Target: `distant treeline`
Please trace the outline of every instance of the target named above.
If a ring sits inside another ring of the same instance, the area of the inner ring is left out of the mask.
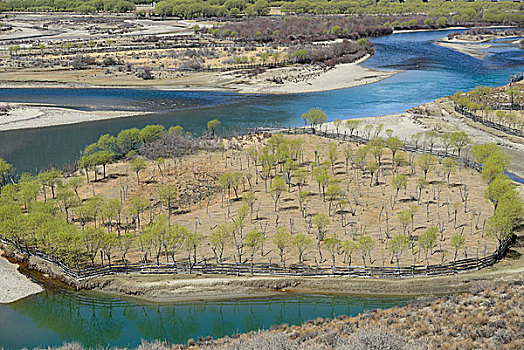
[[[132,11],[134,11],[136,7],[134,2],[122,0],[10,0],[9,2],[0,2],[0,11],[35,11],[50,12],[54,11],[59,12],[75,12],[84,13],[107,12],[115,12],[122,13]]]
[[[185,18],[254,16],[270,15],[271,8],[278,8],[282,14],[346,14],[401,15],[422,14],[435,19],[446,17],[455,22],[481,22],[515,24],[524,24],[524,5],[508,1],[495,2],[481,1],[476,2],[435,0],[424,2],[420,0],[408,0],[404,2],[384,0],[377,2],[373,0],[292,0],[283,1],[261,0],[162,0],[155,4],[155,14],[162,16],[175,16]],[[127,12],[136,10],[135,4],[154,4],[154,1],[144,0],[127,1],[123,0],[12,0],[0,3],[0,11],[65,11],[88,12]]]

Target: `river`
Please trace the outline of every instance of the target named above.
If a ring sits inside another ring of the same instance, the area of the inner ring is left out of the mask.
[[[144,116],[46,128],[0,132],[0,157],[15,165],[18,171],[34,171],[55,163],[59,165],[75,159],[83,147],[105,133],[116,134],[120,129],[158,123],[166,126],[181,125],[188,130],[197,133],[203,130],[208,120],[218,117],[227,130],[258,126],[292,126],[302,124],[301,114],[313,106],[325,109],[329,119],[359,117],[399,113],[409,108],[461,90],[468,90],[480,84],[494,86],[507,83],[510,74],[524,70],[524,53],[505,41],[498,41],[489,56],[481,60],[435,45],[434,40],[446,36],[447,31],[397,34],[374,39],[377,53],[363,65],[375,69],[403,70],[399,74],[374,84],[335,91],[287,96],[249,95],[214,92],[184,92],[135,89],[0,89],[0,101],[48,103],[82,109],[108,108],[147,111],[152,113]],[[65,341],[78,341],[88,346],[136,346],[142,339],[163,339],[173,342],[186,342],[188,338],[210,335],[216,337],[262,328],[281,323],[298,324],[317,317],[334,317],[341,314],[356,315],[366,310],[406,304],[407,299],[399,297],[387,298],[295,295],[289,294],[281,297],[215,302],[198,302],[163,305],[144,303],[135,300],[62,290],[46,289],[46,291],[8,305],[0,305],[0,348],[43,347],[61,344]]]
[[[227,130],[235,129],[241,132],[245,127],[262,126],[291,126],[302,125],[301,114],[312,107],[319,107],[326,111],[329,119],[360,117],[399,113],[409,108],[461,90],[471,89],[480,84],[494,86],[505,84],[509,81],[509,75],[524,70],[524,51],[506,41],[497,41],[494,47],[488,50],[493,53],[481,60],[435,45],[434,41],[446,35],[450,31],[433,31],[396,34],[374,39],[376,54],[362,64],[368,68],[403,71],[390,78],[368,85],[334,91],[283,96],[267,95],[242,95],[233,93],[161,91],[144,89],[52,89],[48,88],[20,89],[0,89],[0,101],[42,103],[49,103],[81,109],[107,108],[146,111],[152,114],[135,117],[37,129],[29,129],[0,132],[0,157],[13,164],[20,171],[36,171],[52,164],[61,165],[77,158],[85,145],[95,141],[104,133],[116,134],[123,128],[142,127],[148,124],[157,123],[167,126],[180,125],[190,131],[198,133],[204,129],[208,120],[218,118]]]
[[[130,299],[111,297],[95,293],[48,289],[41,293],[7,305],[0,305],[0,348],[9,349],[56,346],[66,342],[79,342],[88,347],[106,346],[135,347],[143,340],[161,339],[174,343],[186,343],[188,339],[209,336],[218,337],[260,329],[266,329],[275,324],[299,324],[318,317],[335,317],[341,315],[357,315],[366,310],[405,305],[409,299],[400,297],[392,298],[324,296],[290,294],[280,297],[170,304],[159,304],[145,303]]]

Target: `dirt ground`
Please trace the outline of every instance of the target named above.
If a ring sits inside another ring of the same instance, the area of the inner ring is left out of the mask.
[[[140,173],[141,184],[137,185],[135,175],[124,162],[108,166],[108,178],[82,187],[79,191],[81,198],[88,198],[94,194],[109,198],[119,198],[124,190],[128,198],[135,195],[150,199],[150,208],[141,216],[144,224],[166,209],[160,206],[156,189],[157,183],[172,183],[178,187],[179,199],[171,221],[208,236],[220,224],[233,223],[242,204],[240,199],[243,192],[251,189],[256,197],[253,213],[244,220],[243,235],[254,229],[264,232],[265,240],[262,247],[254,256],[254,262],[281,262],[278,251],[271,239],[278,227],[285,226],[292,234],[305,233],[311,238],[312,244],[305,254],[304,264],[330,266],[331,258],[328,252],[323,248],[323,260],[319,261],[316,246],[316,229],[311,224],[312,217],[318,213],[329,214],[329,201],[322,199],[314,179],[309,174],[301,190],[310,192],[305,202],[307,215],[303,217],[298,199],[299,189],[293,178],[291,190],[283,192],[275,213],[273,196],[265,190],[264,180],[255,173],[253,161],[248,161],[246,151],[248,145],[262,145],[266,141],[258,135],[255,139],[246,137],[229,143],[243,145],[243,150],[231,150],[224,152],[201,153],[186,158],[174,165],[172,160],[167,160],[160,166],[153,161]],[[371,254],[371,263],[375,266],[396,266],[391,253],[387,248],[386,229],[391,237],[405,233],[397,213],[413,206],[418,208],[414,218],[413,249],[404,251],[399,265],[426,264],[425,254],[418,249],[416,238],[429,227],[442,223],[443,232],[428,258],[430,264],[446,263],[454,259],[454,250],[449,244],[449,239],[455,232],[464,234],[467,243],[458,253],[458,258],[490,255],[495,248],[495,241],[483,234],[484,221],[492,214],[492,205],[482,196],[486,187],[475,170],[460,167],[450,176],[450,187],[446,186],[444,174],[439,165],[428,174],[429,185],[422,191],[420,205],[418,201],[417,179],[422,175],[417,166],[412,176],[409,164],[400,167],[398,173],[406,174],[409,180],[406,190],[400,189],[396,203],[392,206],[395,190],[390,183],[394,174],[391,167],[391,153],[386,151],[382,160],[383,164],[379,185],[370,186],[369,173],[349,168],[347,174],[342,151],[348,147],[354,152],[356,145],[339,141],[337,145],[338,156],[331,175],[339,181],[342,191],[342,196],[348,200],[355,213],[342,215],[337,206],[338,200],[333,202],[329,223],[326,230],[327,236],[334,235],[340,240],[357,240],[364,234],[372,235],[376,245]],[[327,151],[330,140],[313,136],[295,137],[302,139],[304,152],[302,167],[311,174],[316,150],[321,163],[327,159]],[[251,174],[251,187],[245,177],[239,184],[238,201],[233,191],[229,206],[227,192],[220,190],[216,181],[222,172],[242,171],[244,175]],[[198,248],[198,260],[216,261],[209,242],[206,238]],[[454,204],[460,202],[464,184],[469,188],[468,206],[457,204],[457,225],[454,224]],[[234,262],[235,248],[232,243],[224,250],[224,262]],[[297,253],[291,247],[286,250],[287,264],[297,262]],[[362,266],[364,262],[357,250],[352,256],[352,265]],[[343,265],[349,263],[340,251],[336,256],[336,265]],[[121,222],[131,221],[125,202]],[[207,207],[206,195],[208,183],[214,191]],[[138,260],[141,253],[137,248],[128,255],[133,260]],[[244,248],[243,261],[249,261],[248,249]],[[187,254],[182,249],[178,254],[179,259],[187,258]]]

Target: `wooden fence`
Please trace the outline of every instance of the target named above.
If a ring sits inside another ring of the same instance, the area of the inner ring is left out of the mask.
[[[336,276],[378,278],[398,278],[448,275],[466,271],[482,269],[493,265],[503,257],[509,248],[512,240],[511,238],[502,243],[493,254],[481,258],[477,257],[461,259],[444,264],[432,265],[418,265],[394,267],[378,266],[317,266],[297,265],[283,266],[278,264],[262,263],[233,263],[209,263],[205,260],[193,264],[187,261],[182,261],[175,263],[146,263],[116,264],[78,269],[70,268],[58,259],[34,248],[16,249],[20,253],[36,256],[61,268],[67,276],[79,282],[89,278],[108,275],[123,274],[188,274],[243,275],[278,276],[309,277],[332,277]],[[461,161],[464,165],[480,171],[480,167],[474,162],[467,158],[436,150],[428,150],[408,145],[403,145],[402,149],[409,152],[418,153],[426,153],[441,157],[451,157]],[[355,135],[350,135],[316,130],[315,135],[333,139],[350,141],[365,144],[371,140]],[[314,132],[310,128],[259,129],[255,132],[277,132],[285,134],[309,134]],[[0,235],[0,242],[15,248],[17,246]]]
[[[456,260],[445,264],[431,265],[418,265],[394,267],[376,266],[317,266],[297,265],[283,266],[278,264],[258,263],[251,264],[247,263],[242,264],[224,263],[219,264],[202,261],[192,264],[186,261],[174,263],[147,263],[115,264],[79,269],[72,269],[55,258],[35,249],[30,249],[23,252],[40,258],[61,268],[65,275],[79,282],[86,279],[101,276],[123,274],[172,274],[185,275],[189,274],[216,275],[228,275],[237,276],[244,275],[273,276],[308,277],[332,277],[336,276],[374,278],[398,278],[448,275],[466,271],[482,269],[493,265],[503,257],[509,248],[511,240],[508,240],[492,254],[481,258],[477,257]],[[10,242],[4,239],[0,239],[2,243],[13,246]]]
[[[455,104],[454,108],[456,112],[474,121],[482,124],[489,127],[515,136],[524,137],[524,132],[519,129],[509,127],[502,124],[493,122],[494,121],[487,120],[474,114],[469,112],[463,108]]]

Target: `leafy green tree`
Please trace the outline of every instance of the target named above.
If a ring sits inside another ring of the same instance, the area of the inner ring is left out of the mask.
[[[499,176],[490,183],[485,191],[485,197],[493,203],[495,209],[496,209],[499,201],[506,193],[515,189],[515,185],[513,183],[508,177],[504,176]]]
[[[454,257],[454,261],[456,261],[458,253],[458,252],[463,246],[465,242],[465,237],[458,233],[454,233],[451,237],[450,241],[450,245],[455,249]]]
[[[408,238],[404,235],[397,235],[391,239],[389,243],[388,248],[392,253],[392,259],[394,255],[395,256],[397,264],[397,268],[400,269],[400,265],[399,261],[402,254],[409,246],[410,242]]]
[[[428,251],[432,250],[432,248],[434,245],[437,239],[437,228],[435,227],[429,227],[429,228],[425,230],[422,234],[419,235],[418,240],[419,248],[425,252],[425,256],[427,265],[429,265]]]
[[[344,259],[346,263],[347,261],[348,267],[351,266],[352,260],[352,256],[354,252],[358,251],[358,243],[352,240],[346,240],[341,243],[342,252],[343,250],[344,254]]]
[[[121,153],[122,154],[127,154],[129,151],[138,149],[141,143],[140,136],[140,130],[136,128],[129,129],[125,129],[119,132],[116,140],[117,146]]]
[[[316,226],[317,232],[317,250],[318,250],[320,262],[324,259],[322,257],[321,244],[324,239],[326,234],[327,228],[330,222],[328,215],[324,213],[319,213],[315,215],[314,215],[312,219],[312,223],[315,228]]]
[[[443,159],[442,164],[444,171],[445,175],[446,174],[447,184],[448,188],[450,185],[450,176],[454,169],[456,165],[456,161],[453,158],[447,157]]]
[[[470,143],[471,143],[471,141],[468,135],[464,131],[460,131],[458,132],[452,132],[450,136],[450,143],[453,148],[457,151],[458,156],[460,156],[462,151],[464,147]]]
[[[233,234],[234,226],[226,224],[222,224],[217,226],[211,233],[209,237],[210,243],[211,243],[211,247],[214,253],[215,257],[217,263],[223,263],[223,253],[226,247],[227,246],[232,243],[233,239]]]
[[[389,137],[386,139],[386,143],[387,147],[391,150],[392,154],[392,163],[395,164],[395,156],[398,151],[399,150],[403,147],[403,143],[399,138],[395,136],[396,137]]]
[[[302,264],[305,253],[309,250],[312,244],[312,241],[310,237],[309,238],[306,234],[300,233],[302,234],[297,234],[292,236],[291,241],[291,246],[295,249],[298,256],[298,264]]]
[[[340,248],[340,240],[336,238],[337,237],[333,235],[333,236],[326,237],[323,241],[323,245],[326,250],[330,253],[332,260],[332,270],[334,273],[335,265],[335,256],[338,252]]]
[[[322,124],[326,121],[327,117],[325,113],[319,108],[312,108],[307,112],[302,115],[302,119],[303,119],[306,125],[310,123],[313,133],[315,133],[317,125],[318,126],[322,126]]]
[[[369,235],[362,235],[358,240],[358,245],[363,261],[365,267],[366,265],[366,256],[368,256],[368,259],[370,264],[372,263],[371,252],[375,247],[375,242],[371,236]]]
[[[424,174],[424,180],[427,180],[427,174],[435,168],[436,164],[438,164],[438,160],[435,156],[427,154],[422,154],[417,160],[417,164]]]
[[[280,226],[275,233],[272,238],[273,243],[276,247],[278,249],[282,265],[285,269],[286,261],[286,256],[285,254],[291,243],[291,235],[288,229],[284,227]]]
[[[283,178],[281,177],[276,177],[272,182],[270,186],[270,192],[272,197],[274,201],[274,209],[276,213],[278,208],[278,203],[280,199],[282,193],[286,191],[287,187],[285,182]]]
[[[168,213],[168,221],[170,226],[170,224],[173,204],[177,197],[178,192],[176,186],[171,184],[159,184],[157,187],[158,196],[162,204],[167,207]]]
[[[208,131],[210,131],[211,132],[213,137],[214,137],[216,133],[216,129],[221,125],[221,123],[218,119],[214,119],[207,122],[207,124]]]
[[[249,247],[250,253],[250,257],[251,265],[253,265],[254,256],[256,252],[261,246],[263,244],[264,238],[264,234],[258,230],[255,229],[246,234],[245,241],[245,246]]]
[[[358,128],[361,122],[359,121],[361,120],[350,119],[346,121],[346,128],[348,128],[350,132],[350,136],[352,136],[354,131]]]
[[[166,135],[166,130],[164,126],[160,125],[148,125],[139,131],[139,139],[140,139],[142,143],[150,143],[158,139],[164,135],[165,133]]]
[[[140,171],[141,171],[146,168],[146,163],[144,159],[142,158],[136,158],[130,161],[130,167],[133,172],[135,172],[137,180],[137,185],[140,185],[140,181],[139,176]]]
[[[402,188],[406,189],[408,181],[406,176],[401,174],[400,175],[394,176],[392,179],[392,184],[396,191],[395,193],[394,200],[393,202],[396,203],[397,197],[400,190]]]
[[[12,173],[13,172],[13,168],[11,164],[7,163],[6,161],[1,158],[0,159],[0,187],[8,182],[9,177]]]

